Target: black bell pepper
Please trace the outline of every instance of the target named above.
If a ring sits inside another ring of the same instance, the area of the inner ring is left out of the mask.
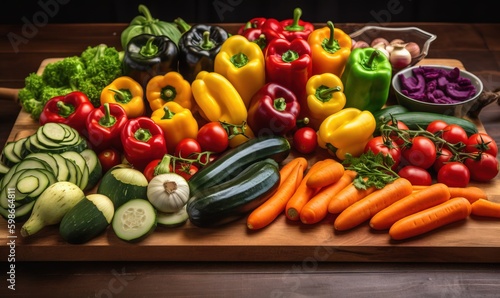
[[[171,71],[178,71],[179,50],[176,44],[166,36],[161,36],[149,34],[141,34],[132,38],[127,45],[124,55],[123,62],[123,74],[132,78],[146,88],[148,81],[153,77],[157,75],[163,75]]]
[[[182,35],[179,41],[179,71],[186,80],[190,82],[193,82],[200,71],[206,71],[210,72],[214,71],[214,61],[215,57],[219,52],[222,44],[229,36],[228,32],[221,27],[214,25],[197,24],[192,26],[189,30]]]

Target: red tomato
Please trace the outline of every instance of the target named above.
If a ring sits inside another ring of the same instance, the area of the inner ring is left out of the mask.
[[[449,162],[453,156],[453,154],[449,149],[445,148],[441,148],[437,153],[437,157],[433,165],[433,168],[437,173],[441,167],[445,164]]]
[[[445,164],[438,172],[437,182],[445,184],[450,187],[466,187],[470,181],[470,172],[468,168],[463,163],[456,161]]]
[[[410,181],[412,185],[423,185],[427,186],[432,184],[432,178],[430,174],[427,170],[420,167],[409,165],[407,165],[399,170],[398,175],[403,178],[405,178]]]
[[[179,142],[175,148],[175,152],[174,155],[178,157],[185,158],[191,158],[193,157],[192,153],[200,153],[202,149],[200,145],[196,139],[190,138],[185,138]]]
[[[442,131],[447,125],[448,127],[448,123],[442,120],[435,120],[430,123],[429,124],[426,129],[427,131],[432,133],[435,134],[439,131]]]
[[[461,143],[466,144],[468,137],[466,131],[460,126],[456,124],[450,124],[443,129],[443,133],[441,137],[448,142],[452,144],[456,144]]]
[[[381,136],[376,136],[369,141],[364,148],[364,152],[371,151],[376,154],[381,153],[385,156],[390,155],[394,162],[393,166],[391,167],[394,171],[399,165],[401,160],[401,152],[399,148],[396,143],[392,140]]]
[[[489,135],[485,133],[478,133],[471,135],[468,139],[466,143],[465,151],[471,153],[478,151],[488,153],[496,157],[498,153],[498,148],[497,144],[493,138]]]
[[[395,132],[391,132],[389,136],[398,146],[402,146],[404,143],[405,142],[403,138],[402,138],[397,134]],[[408,126],[401,121],[397,121],[397,127],[398,129],[403,131],[405,130],[409,130]],[[388,125],[393,125],[392,121],[390,121],[389,120]]]
[[[179,174],[181,176],[188,181],[192,176],[193,175],[198,171],[198,167],[192,164],[178,164],[180,165],[176,165],[175,173]]]
[[[102,168],[102,172],[105,173],[110,169],[115,166],[121,163],[121,154],[115,149],[110,148],[104,150],[98,154],[98,158],[101,164]]]
[[[418,166],[424,169],[430,168],[434,164],[437,155],[436,151],[436,147],[433,141],[426,137],[422,136],[415,136],[411,141],[411,147],[402,149],[402,155],[410,165]]]
[[[299,152],[304,154],[308,154],[314,152],[317,146],[317,135],[315,130],[309,127],[302,127],[295,132],[293,136],[293,145],[295,149]]]
[[[495,156],[488,153],[479,153],[476,158],[469,158],[465,159],[464,163],[468,168],[470,172],[471,178],[472,180],[482,182],[486,182],[491,180],[496,177],[499,172],[499,163]]]
[[[229,145],[228,135],[226,131],[218,121],[214,121],[206,124],[201,127],[198,132],[197,140],[203,151],[209,151],[217,153],[221,153],[227,149]]]
[[[155,175],[154,176],[155,167],[160,163],[162,159],[155,159],[148,163],[143,171],[143,173],[146,178],[148,182],[152,180]]]

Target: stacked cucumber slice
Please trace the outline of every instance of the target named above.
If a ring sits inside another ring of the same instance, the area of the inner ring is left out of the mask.
[[[67,181],[76,184],[83,190],[89,190],[97,184],[102,175],[102,168],[96,153],[87,147],[87,142],[76,130],[67,125],[59,123],[48,123],[39,127],[35,133],[27,137],[8,143],[2,151],[1,159],[0,200],[0,214],[6,219],[13,208],[16,220],[24,220],[29,216],[36,199],[47,187],[58,181]]]

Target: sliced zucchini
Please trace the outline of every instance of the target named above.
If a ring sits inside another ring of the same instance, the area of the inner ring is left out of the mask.
[[[57,123],[49,122],[42,126],[41,129],[38,129],[37,132],[48,139],[57,144],[61,142],[67,138],[68,131],[64,126]]]
[[[70,160],[74,161],[75,163],[78,167],[81,173],[78,185],[79,185],[82,190],[86,188],[88,183],[89,175],[89,169],[86,162],[85,158],[78,152],[72,151],[67,151],[60,154],[63,157]]]
[[[21,158],[17,156],[14,150],[15,145],[17,141],[11,141],[13,142],[8,142],[5,146],[2,152],[2,162],[10,166],[17,163],[21,161]]]
[[[35,202],[36,201],[33,201],[15,208],[14,214],[14,218],[16,222],[22,222],[27,220],[30,216],[34,206]],[[7,219],[9,218],[9,214],[11,214],[10,210],[12,209],[8,208],[5,208],[0,206],[0,215],[6,219]]]
[[[143,240],[152,233],[153,233],[157,225],[157,211],[149,201],[144,199],[133,199],[120,206],[115,212],[112,222],[112,227],[117,237],[125,241],[132,242],[137,242]]]
[[[40,169],[28,169],[24,170],[17,180],[16,185],[16,191],[22,194],[26,194],[27,195],[23,201],[19,200],[16,196],[16,201],[23,203],[31,201],[36,200],[47,187],[57,182],[56,176],[52,172],[48,170]],[[33,184],[37,184],[35,188]]]
[[[67,159],[65,159],[66,166],[69,174],[67,182],[70,182],[74,184],[79,185],[79,180],[81,175],[81,171],[80,170],[74,161]]]
[[[186,209],[186,205],[178,211],[177,212],[169,213],[161,212],[157,211],[157,223],[159,226],[173,228],[171,227],[176,227],[184,225],[187,221],[189,217]]]
[[[0,162],[0,177],[1,177],[0,179],[3,179],[3,177],[10,169],[10,167]]]
[[[0,189],[3,189],[10,181],[13,175],[17,172],[28,169],[45,169],[49,170],[50,166],[45,162],[41,160],[33,159],[29,159],[27,160],[23,160],[14,166],[7,172],[2,180],[2,182],[0,185]]]
[[[24,159],[24,160],[35,159],[40,160],[48,164],[50,167],[55,176],[58,176],[59,169],[57,161],[51,154],[47,153],[43,153],[39,152],[41,153],[31,153],[27,155]]]
[[[86,187],[87,190],[92,188],[96,186],[99,181],[102,177],[102,166],[96,153],[91,149],[85,149],[80,153],[85,160],[88,168],[89,174],[87,188]]]
[[[50,155],[56,160],[58,168],[57,179],[59,181],[69,181],[70,177],[70,171],[66,162],[66,159],[59,154],[48,154]]]
[[[21,160],[25,157],[26,153],[26,151],[24,145],[26,141],[29,138],[25,137],[16,141],[15,142],[13,150],[14,151],[13,153]]]

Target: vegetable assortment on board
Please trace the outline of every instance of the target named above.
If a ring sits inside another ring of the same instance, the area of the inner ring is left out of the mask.
[[[171,22],[153,18],[145,5],[139,5],[139,13],[121,34],[122,51],[103,45],[91,46],[79,55],[48,64],[42,75],[30,74],[19,96],[22,106],[41,125],[32,135],[7,143],[2,151],[0,167],[0,216],[9,218],[8,188],[16,188],[15,219],[24,222],[21,236],[30,237],[47,225],[59,225],[59,235],[68,243],[86,243],[110,229],[122,241],[138,242],[161,228],[176,228],[188,222],[200,228],[214,228],[244,218],[248,230],[264,230],[281,216],[291,221],[312,226],[333,214],[332,231],[347,231],[366,222],[372,230],[386,231],[393,240],[412,238],[472,215],[500,218],[500,208],[481,188],[468,185],[472,181],[487,183],[499,175],[498,147],[493,138],[476,127],[471,121],[453,116],[411,111],[399,105],[386,106],[393,77],[415,47],[399,48],[394,44],[355,46],[349,35],[330,21],[318,29],[303,19],[300,8],[295,9],[293,18],[282,20],[260,17],[251,18],[233,36],[222,27],[206,24],[188,24],[181,17]],[[437,78],[437,82],[461,85],[446,94],[456,99],[473,91],[454,70]],[[423,67],[413,78],[400,78],[410,94],[420,94],[425,86],[424,76],[438,76]],[[384,53],[388,45],[392,50],[388,57]]]

